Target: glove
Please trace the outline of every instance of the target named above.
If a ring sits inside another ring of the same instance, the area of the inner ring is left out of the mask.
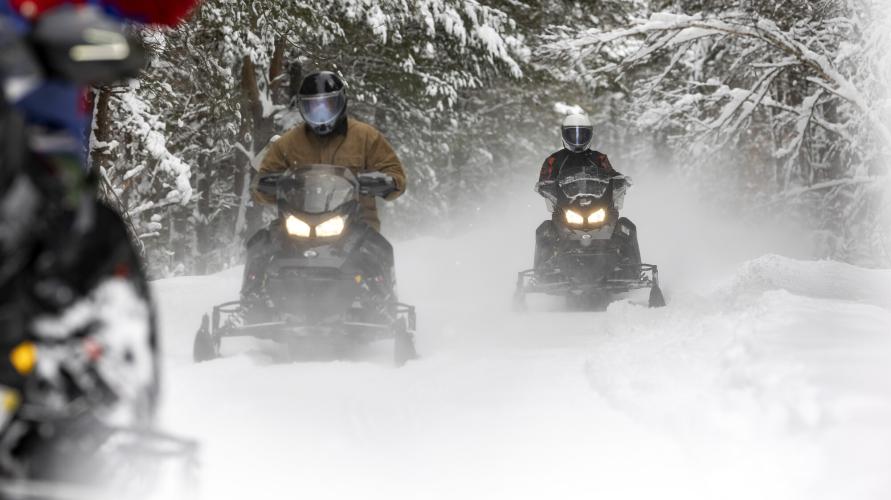
[[[556,182],[549,180],[536,183],[534,190],[547,200],[556,203],[557,199],[556,192]]]
[[[632,179],[627,176],[622,175],[616,176],[611,178],[611,182],[612,182],[615,189],[623,191],[632,186]]]
[[[363,195],[370,196],[376,196],[385,197],[397,190],[395,179],[391,176],[383,172],[364,172],[357,175],[360,186],[359,192]]]

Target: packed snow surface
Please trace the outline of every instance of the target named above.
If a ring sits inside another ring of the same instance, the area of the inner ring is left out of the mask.
[[[545,216],[543,202],[525,190],[509,204],[480,211],[478,224],[458,236],[396,243],[400,298],[419,307],[418,349],[422,358],[398,370],[391,365],[391,345],[382,342],[356,360],[319,363],[286,363],[274,343],[247,341],[223,343],[225,358],[197,365],[191,362],[191,344],[201,316],[216,303],[237,298],[240,268],[212,276],[169,279],[155,283],[164,334],[165,384],[164,428],[202,442],[200,488],[204,498],[561,499],[887,499],[891,491],[891,272],[777,255],[800,256],[798,236],[782,228],[736,227],[693,206],[664,209],[678,194],[638,178],[624,210],[638,225],[644,259],[660,265],[669,306],[648,310],[641,295],[620,298],[602,313],[570,313],[552,296],[530,300],[530,312],[512,313],[509,305],[517,271],[530,265],[534,228]]]

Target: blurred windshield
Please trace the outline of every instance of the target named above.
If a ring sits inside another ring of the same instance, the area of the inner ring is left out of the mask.
[[[600,177],[585,173],[582,173],[577,175],[560,178],[558,183],[563,193],[567,198],[572,199],[583,195],[598,198],[602,198],[606,192],[610,182],[608,178]]]
[[[278,192],[279,199],[285,201],[289,208],[295,211],[312,214],[318,214],[331,212],[356,198],[357,184],[353,175],[348,169],[342,167],[328,166],[312,166],[289,172],[279,181]]]

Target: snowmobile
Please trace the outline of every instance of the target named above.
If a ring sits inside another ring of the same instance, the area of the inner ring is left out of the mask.
[[[587,167],[579,165],[565,168],[553,184],[546,187],[541,193],[546,199],[553,218],[543,222],[536,231],[537,242],[534,268],[519,272],[513,301],[515,310],[525,309],[526,295],[536,293],[564,296],[570,308],[585,310],[603,310],[617,295],[641,288],[649,288],[649,307],[663,307],[665,302],[659,283],[658,269],[656,265],[642,263],[637,237],[637,228],[631,221],[619,215],[628,181],[624,176],[608,177],[590,172]]]
[[[351,350],[374,341],[394,339],[394,363],[399,366],[416,356],[414,341],[416,314],[414,308],[396,300],[393,249],[386,239],[362,220],[358,196],[387,196],[393,189],[386,176],[374,172],[355,174],[348,168],[329,165],[309,165],[282,173],[260,174],[256,189],[276,200],[278,217],[249,240],[240,300],[215,306],[210,316],[205,315],[194,341],[194,361],[200,362],[219,357],[222,339],[245,336],[273,340],[285,345],[290,359],[295,361],[341,357],[350,354]]]
[[[145,477],[160,458],[176,455],[192,463],[195,443],[156,432],[152,426],[158,395],[158,345],[154,311],[146,278],[121,216],[97,200],[97,178],[83,172],[79,159],[63,146],[69,144],[67,133],[32,124],[0,94],[0,498],[57,498],[73,490],[115,488]],[[43,17],[27,39],[7,27],[0,16],[0,81],[35,84],[50,74],[58,80],[79,83],[108,82],[130,74],[142,64],[136,44],[131,52],[121,49],[134,41],[93,7],[61,8]],[[76,58],[83,52],[97,57]]]

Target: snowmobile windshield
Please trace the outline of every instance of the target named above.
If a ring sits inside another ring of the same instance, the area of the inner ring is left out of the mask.
[[[342,167],[314,166],[288,173],[279,183],[278,197],[285,202],[288,208],[296,212],[311,214],[320,214],[334,211],[343,205],[355,199],[357,191],[357,183],[353,175],[348,169]]]
[[[606,192],[609,186],[609,179],[592,175],[585,173],[570,176],[559,179],[559,185],[565,196],[571,200],[581,196],[591,196],[597,198],[602,198]]]
[[[590,127],[581,127],[572,126],[568,127],[564,127],[562,131],[563,139],[567,144],[580,148],[585,147],[591,142],[593,135],[593,129]]]
[[[300,112],[306,122],[316,126],[329,124],[336,120],[345,108],[346,102],[345,95],[341,91],[309,96],[299,96]]]

